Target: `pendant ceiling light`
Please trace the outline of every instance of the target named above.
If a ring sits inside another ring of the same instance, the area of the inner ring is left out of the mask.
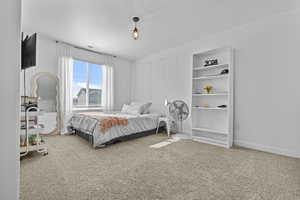
[[[139,30],[137,28],[137,21],[138,23],[140,19],[138,18],[140,17],[133,17],[132,19],[134,23],[134,28],[132,34],[134,40],[137,40],[139,37]]]

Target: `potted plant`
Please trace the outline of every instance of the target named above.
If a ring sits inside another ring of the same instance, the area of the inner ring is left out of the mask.
[[[32,145],[36,145],[39,141],[39,137],[36,135],[33,135],[29,136],[28,140],[29,138],[29,143]]]
[[[205,89],[208,94],[209,94],[213,88],[213,86],[209,85],[207,85],[203,87],[204,91]]]

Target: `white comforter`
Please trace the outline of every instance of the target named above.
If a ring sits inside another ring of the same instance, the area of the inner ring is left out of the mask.
[[[92,135],[94,143],[93,142],[94,147],[103,145],[105,143],[115,138],[145,131],[151,130],[156,128],[159,116],[159,114],[153,114],[133,115],[120,113],[110,114],[103,113],[99,112],[99,116],[116,117],[124,118],[128,119],[128,126],[114,126],[105,132],[100,132],[100,126],[99,121],[93,118],[85,116],[79,114],[89,114],[87,113],[83,113],[75,114],[71,119],[69,123],[70,126],[85,133]]]

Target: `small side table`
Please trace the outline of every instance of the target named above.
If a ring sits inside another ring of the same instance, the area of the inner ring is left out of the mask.
[[[158,121],[157,127],[156,134],[158,133],[159,126],[161,122],[165,122],[167,131],[168,137],[170,137],[170,129],[171,123],[172,121],[167,117],[160,117]]]

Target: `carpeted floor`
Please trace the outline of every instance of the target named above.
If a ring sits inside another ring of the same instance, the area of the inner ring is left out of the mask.
[[[300,200],[300,160],[257,151],[239,148],[227,149],[186,140],[179,141],[159,149],[148,148],[149,146],[166,139],[165,135],[154,135],[116,144],[102,149],[93,149],[86,141],[76,136],[53,136],[46,138],[49,148],[49,156],[44,156],[37,154],[32,154],[21,161],[21,200],[113,200],[125,199],[130,200],[158,200],[162,199],[177,200]]]

